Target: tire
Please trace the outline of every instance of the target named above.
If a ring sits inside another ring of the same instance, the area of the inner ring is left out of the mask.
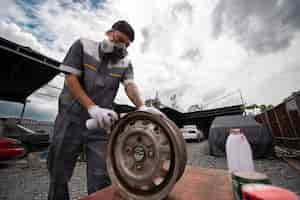
[[[139,200],[150,200],[165,199],[175,184],[183,174],[186,165],[187,155],[185,142],[181,133],[175,124],[171,121],[152,114],[139,111],[135,111],[127,115],[116,124],[110,136],[108,144],[107,161],[108,172],[114,186],[118,188],[120,194],[124,199]],[[162,170],[162,162],[167,160],[169,164],[166,171]],[[162,181],[154,182],[158,174]],[[161,171],[165,173],[160,174]],[[143,172],[141,174],[139,170]]]

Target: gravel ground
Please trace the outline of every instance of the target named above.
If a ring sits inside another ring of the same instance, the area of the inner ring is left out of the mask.
[[[271,181],[273,185],[274,185],[288,189],[294,192],[300,197],[300,173],[292,168],[285,162],[279,159],[259,159],[254,161],[256,171],[267,174]],[[208,152],[208,143],[209,142],[205,141],[199,144],[195,143],[188,143],[188,165],[199,166],[208,168],[227,169],[227,165],[226,158],[210,156]]]
[[[47,196],[49,180],[45,162],[43,162],[39,168],[28,167],[26,160],[21,160],[16,163],[10,164],[0,164],[0,200],[46,200]],[[288,166],[285,162],[275,159],[266,159],[262,160],[255,160],[255,166],[257,171],[268,174],[273,184],[279,186],[286,188],[300,195],[300,174],[296,171]],[[226,158],[218,158],[208,155],[208,145],[206,141],[199,143],[187,143],[188,157],[188,165],[222,169],[226,169]],[[70,185],[71,199],[78,199],[86,194],[86,179],[85,175],[86,169],[85,163],[81,162],[78,162],[73,175]]]

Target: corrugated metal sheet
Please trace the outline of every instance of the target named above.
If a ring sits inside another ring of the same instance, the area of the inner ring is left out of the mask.
[[[259,122],[265,124],[271,132],[275,140],[276,145],[283,146],[289,148],[300,149],[300,92],[294,93],[283,102],[272,109],[258,115],[254,118]]]
[[[0,79],[0,98],[2,100],[24,103],[27,97],[55,77],[60,71],[58,67],[59,66],[59,62],[32,50],[32,49],[17,44],[0,37],[0,52],[1,58]]]

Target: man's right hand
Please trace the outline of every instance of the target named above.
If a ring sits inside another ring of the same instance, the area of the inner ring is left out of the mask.
[[[118,118],[118,117],[117,113],[110,109],[102,108],[96,105],[95,105],[88,107],[88,112],[91,117],[97,120],[99,127],[109,130],[111,126]]]

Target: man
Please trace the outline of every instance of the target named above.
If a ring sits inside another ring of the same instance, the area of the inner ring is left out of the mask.
[[[120,81],[124,86],[125,90],[128,97],[139,110],[159,114],[161,114],[158,110],[152,107],[146,107],[139,93],[138,88],[133,79],[133,69],[130,61],[127,55],[127,48],[134,39],[134,29],[125,21],[119,21],[114,24],[110,30],[106,32],[106,38],[101,42],[97,42],[85,39],[77,40],[70,48],[60,67],[64,71],[68,72],[66,75],[64,88],[59,98],[59,110],[55,122],[53,140],[50,147],[48,159],[48,168],[50,176],[50,185],[48,197],[49,200],[60,200],[69,199],[68,184],[73,172],[78,155],[80,154],[82,145],[85,145],[87,157],[87,185],[88,195],[109,185],[110,181],[107,173],[105,160],[107,140],[107,131],[115,120],[117,120],[117,115],[112,109],[112,104],[118,90]],[[97,120],[100,129],[94,130],[88,130],[86,126],[86,121],[91,118]]]

